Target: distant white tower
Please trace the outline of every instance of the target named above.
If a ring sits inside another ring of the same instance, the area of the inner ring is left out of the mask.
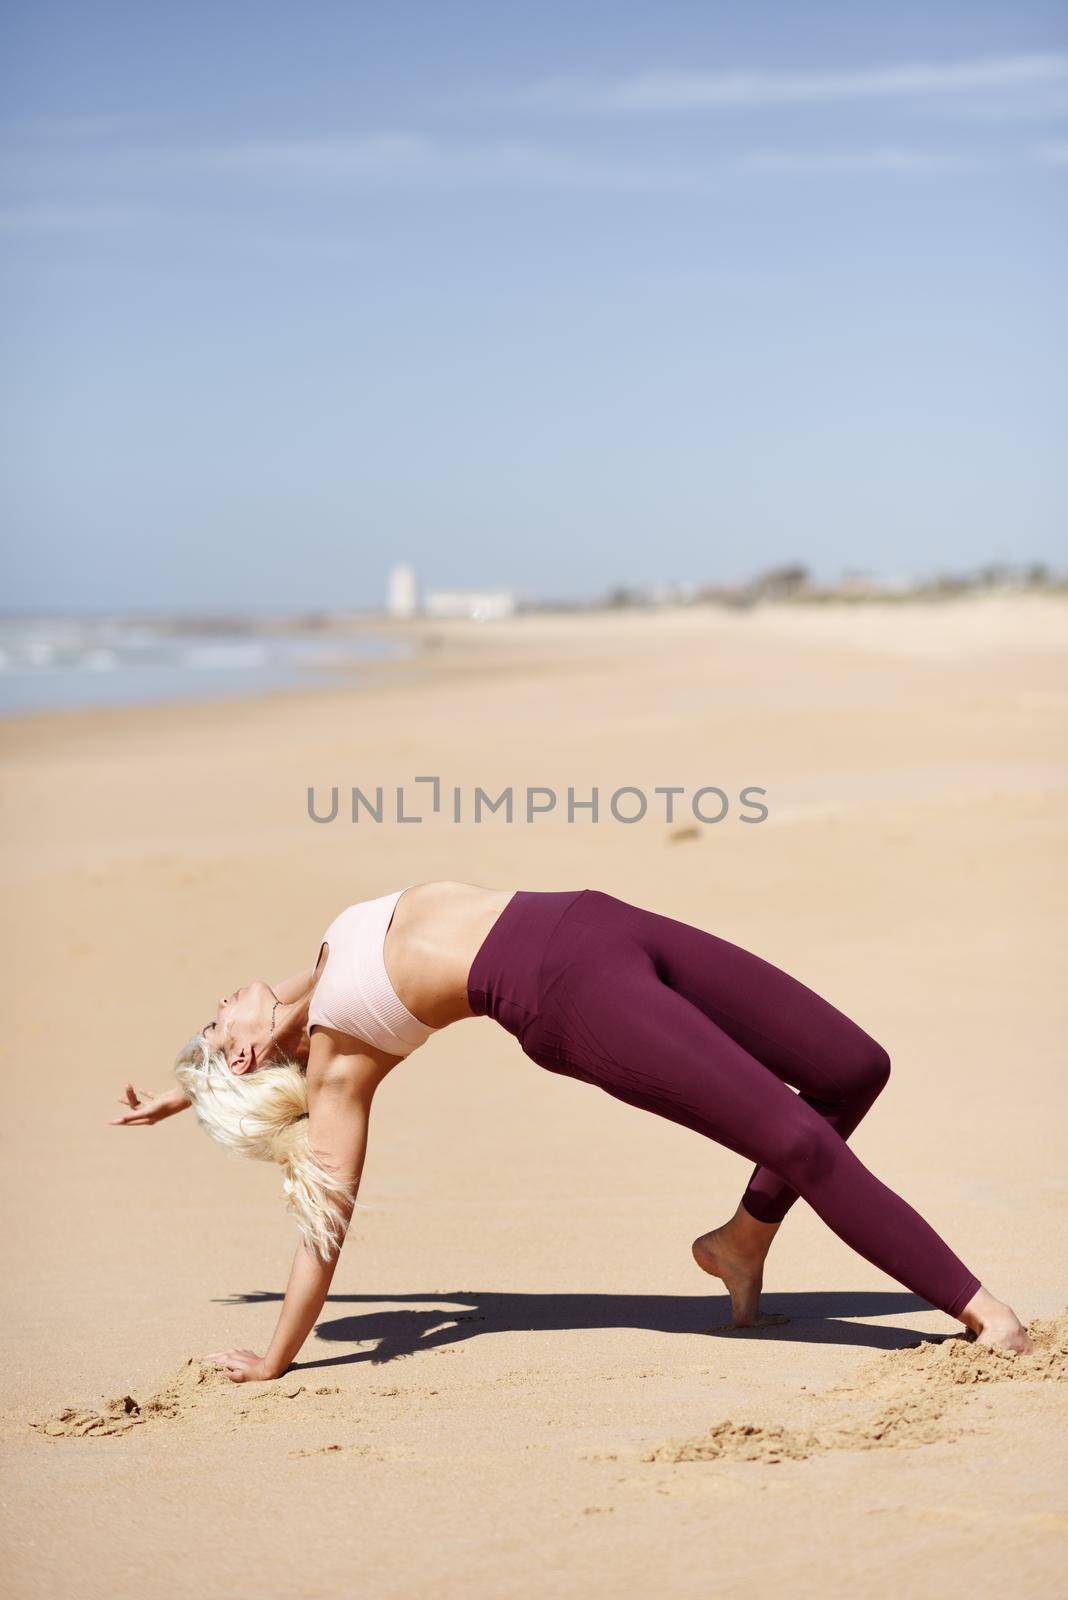
[[[387,611],[391,617],[399,619],[411,618],[416,615],[419,609],[418,581],[414,568],[406,564],[398,564],[393,566],[389,573],[387,597]]]

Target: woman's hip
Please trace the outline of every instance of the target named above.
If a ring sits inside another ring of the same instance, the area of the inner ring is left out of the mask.
[[[469,999],[473,1012],[490,1015],[518,1038],[525,1052],[540,1064],[568,1071],[598,1057],[609,1034],[616,1049],[627,1040],[617,1029],[621,1019],[655,1003],[659,989],[668,988],[778,1075],[798,1083],[815,1068],[830,1089],[852,1080],[878,1047],[854,1022],[807,986],[752,952],[691,924],[645,909],[596,889],[561,893],[519,893],[509,903],[477,955],[469,979]]]
[[[477,952],[468,975],[468,1002],[475,1015],[488,1015],[518,1038],[542,1011],[543,974],[550,949],[554,947],[558,929],[588,890],[549,892],[519,890],[506,905]]]

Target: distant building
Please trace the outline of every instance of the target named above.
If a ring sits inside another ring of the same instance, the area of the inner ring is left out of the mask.
[[[689,580],[683,581],[672,580],[647,586],[645,592],[652,606],[667,607],[687,605],[694,601],[697,585]]]
[[[513,592],[505,590],[439,590],[430,592],[426,597],[424,610],[428,617],[439,619],[499,620],[511,616],[517,609],[517,600]]]
[[[756,599],[771,601],[786,601],[796,599],[811,590],[811,577],[806,567],[795,563],[767,570],[750,581],[749,588]]]
[[[401,619],[411,618],[418,613],[419,607],[418,580],[414,569],[408,564],[396,564],[390,571],[388,580],[387,599],[387,611],[391,617]]]

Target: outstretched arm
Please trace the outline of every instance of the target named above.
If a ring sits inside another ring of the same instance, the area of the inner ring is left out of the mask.
[[[320,1161],[343,1179],[349,1195],[342,1207],[346,1228],[354,1207],[365,1159],[371,1103],[376,1086],[399,1058],[362,1046],[354,1052],[351,1040],[343,1041],[348,1048],[328,1054],[326,1037],[317,1049],[318,1031],[313,1036],[313,1052],[308,1071],[309,1109],[309,1146]],[[234,1349],[209,1356],[236,1382],[279,1378],[294,1360],[322,1311],[340,1253],[341,1243],[327,1260],[322,1260],[302,1242],[297,1247],[279,1319],[266,1356],[260,1357],[250,1350]]]
[[[132,1083],[128,1083],[119,1103],[127,1107],[121,1116],[109,1120],[109,1125],[122,1126],[149,1126],[188,1107],[192,1103],[182,1090],[177,1088],[157,1094],[147,1091],[135,1091]]]

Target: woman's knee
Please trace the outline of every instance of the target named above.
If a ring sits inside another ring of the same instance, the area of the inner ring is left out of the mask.
[[[887,1051],[872,1038],[857,1029],[856,1035],[842,1051],[835,1065],[835,1075],[843,1090],[851,1099],[858,1097],[873,1099],[885,1088],[891,1073],[891,1063]]]
[[[865,1078],[871,1088],[878,1094],[887,1084],[891,1074],[891,1062],[887,1051],[874,1040],[868,1040],[868,1047],[865,1053]]]
[[[842,1141],[826,1121],[800,1101],[796,1112],[776,1130],[770,1141],[771,1147],[761,1161],[801,1193],[830,1172]]]

